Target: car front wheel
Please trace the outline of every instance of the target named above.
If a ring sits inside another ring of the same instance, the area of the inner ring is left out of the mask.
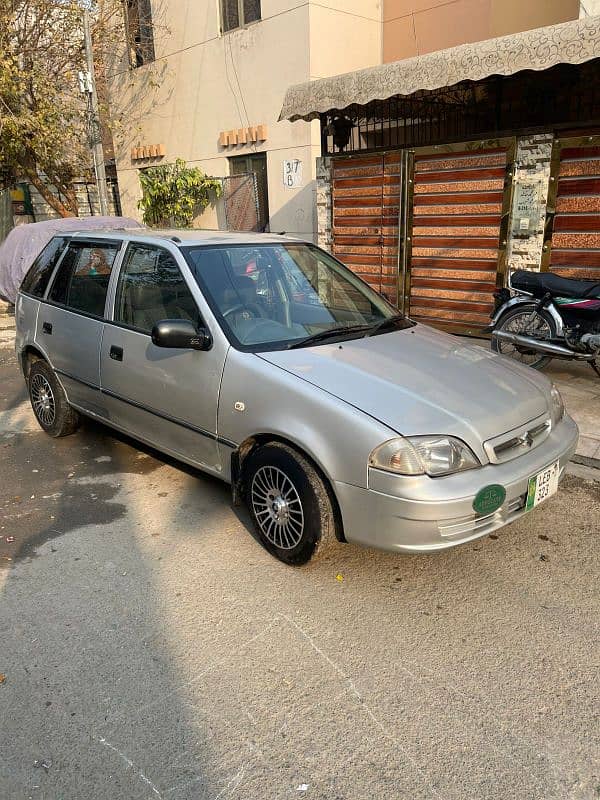
[[[274,442],[260,447],[250,455],[244,469],[246,502],[253,518],[260,541],[271,554],[285,563],[298,566],[324,554],[335,541],[335,518],[331,496],[322,478],[308,460],[292,448],[282,443]]]

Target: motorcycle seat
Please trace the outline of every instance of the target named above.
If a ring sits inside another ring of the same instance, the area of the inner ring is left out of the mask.
[[[535,297],[542,297],[548,293],[555,297],[560,297],[581,299],[600,298],[600,281],[594,281],[564,278],[549,272],[533,272],[525,270],[516,270],[511,277],[511,286],[515,289],[530,293]]]

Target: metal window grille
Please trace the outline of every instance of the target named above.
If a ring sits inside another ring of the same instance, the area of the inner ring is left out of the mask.
[[[510,135],[518,131],[580,126],[588,127],[600,123],[600,58],[581,65],[558,65],[542,72],[526,71],[510,76],[493,76],[477,82],[467,81],[435,91],[424,91],[409,97],[396,96],[382,101],[374,101],[364,106],[354,106],[321,114],[322,151],[324,155],[417,147]]]
[[[233,231],[260,231],[259,205],[256,174],[252,172],[229,176],[222,178],[224,207],[227,229]]]

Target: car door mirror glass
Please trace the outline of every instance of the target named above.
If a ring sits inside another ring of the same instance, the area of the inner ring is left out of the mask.
[[[171,320],[159,320],[153,327],[151,334],[152,341],[156,346],[166,348],[184,349],[207,350],[212,346],[212,339],[209,332],[206,328],[197,328],[188,320],[175,319]]]

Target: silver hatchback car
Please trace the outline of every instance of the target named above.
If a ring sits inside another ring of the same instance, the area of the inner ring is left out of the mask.
[[[38,422],[52,436],[63,436],[76,430],[83,413],[232,484],[234,503],[245,499],[264,548],[287,564],[302,565],[338,539],[393,551],[426,552],[441,550],[481,537],[525,514],[554,493],[577,442],[577,426],[565,412],[559,393],[543,375],[465,341],[409,320],[329,254],[310,244],[274,235],[132,230],[128,232],[78,233],[54,237],[27,274],[16,302],[17,351]]]

